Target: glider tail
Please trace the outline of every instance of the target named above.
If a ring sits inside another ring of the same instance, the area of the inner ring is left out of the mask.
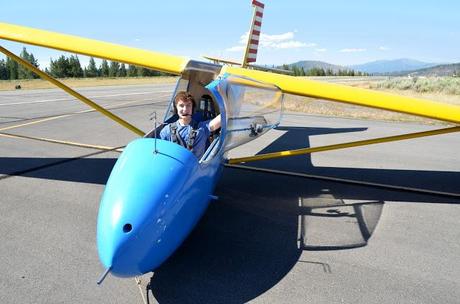
[[[252,6],[254,7],[254,11],[250,30],[249,32],[247,45],[242,64],[242,67],[247,67],[249,63],[252,63],[256,61],[259,42],[261,30],[262,20],[263,16],[264,4],[256,0],[252,0]]]

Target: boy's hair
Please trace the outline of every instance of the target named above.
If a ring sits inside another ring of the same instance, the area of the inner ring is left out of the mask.
[[[189,93],[185,91],[181,91],[176,94],[173,105],[175,115],[176,113],[177,115],[177,104],[180,100],[184,101],[188,101],[192,102],[192,112],[193,114],[196,106],[196,103],[192,95]]]

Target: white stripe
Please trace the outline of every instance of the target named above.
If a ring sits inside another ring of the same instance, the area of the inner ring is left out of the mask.
[[[262,22],[262,18],[257,16],[255,17],[255,21],[257,21]]]
[[[264,13],[263,12],[264,9],[258,6],[254,6],[256,7],[256,12]]]
[[[51,99],[46,100],[30,101],[25,102],[7,103],[0,104],[0,106],[19,105],[27,104],[42,103],[50,102],[65,101],[71,101],[77,98],[69,97],[65,98]],[[148,92],[129,93],[121,94],[105,95],[95,96],[91,96],[87,98],[94,98],[113,97],[125,96],[136,95],[142,95],[156,93],[162,93],[171,92],[169,91],[157,91],[153,92]]]
[[[257,55],[258,54],[249,53],[248,58],[255,59],[256,59]]]
[[[254,25],[253,30],[261,31],[261,27],[256,25]]]
[[[258,40],[259,42],[259,35],[251,35],[251,39]]]
[[[254,44],[250,44],[249,47],[250,49],[257,50],[258,49],[258,45]]]

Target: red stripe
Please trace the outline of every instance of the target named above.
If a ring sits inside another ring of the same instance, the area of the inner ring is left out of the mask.
[[[260,35],[260,31],[254,30],[253,29],[252,35],[256,35],[259,36]]]
[[[250,62],[254,62],[257,60],[250,58],[248,58],[247,60],[248,64]]]
[[[250,42],[250,44],[258,45],[259,41],[260,40],[251,39]]]
[[[253,54],[257,54],[257,49],[249,49],[249,53]]]
[[[260,21],[256,21],[255,20],[254,25],[259,26],[261,26],[261,22]]]
[[[261,12],[256,12],[256,16],[262,18],[263,17],[263,13]]]
[[[257,7],[264,8],[264,4],[256,0],[253,0],[252,3],[252,5],[259,6]]]

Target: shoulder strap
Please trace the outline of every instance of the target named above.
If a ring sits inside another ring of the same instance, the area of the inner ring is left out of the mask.
[[[171,141],[182,146],[187,148],[187,147],[184,141],[180,135],[177,131],[178,127],[177,125],[177,121],[175,122],[170,124],[171,137]]]
[[[190,132],[187,144],[187,150],[188,148],[191,152],[193,150],[193,146],[196,138],[196,135],[198,127],[198,122],[192,120],[191,125],[192,129]]]

